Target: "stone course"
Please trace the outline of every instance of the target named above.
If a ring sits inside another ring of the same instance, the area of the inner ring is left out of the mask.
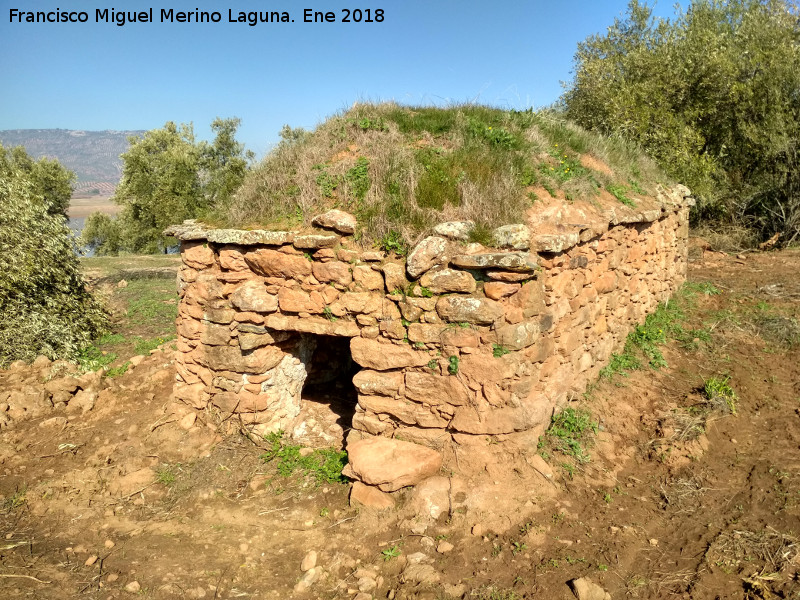
[[[500,227],[493,233],[494,249],[467,242],[472,222],[442,223],[412,248],[406,260],[383,252],[360,249],[351,236],[359,227],[352,216],[337,210],[313,218],[317,228],[304,231],[247,231],[210,229],[190,220],[166,231],[180,240],[183,265],[178,274],[179,305],[176,397],[198,410],[214,413],[218,421],[261,435],[278,430],[293,431],[300,411],[301,393],[316,349],[330,336],[350,338],[350,354],[361,369],[352,379],[358,396],[348,444],[381,437],[381,456],[413,464],[417,455],[404,445],[423,445],[426,466],[442,464],[426,453],[440,453],[472,436],[540,435],[555,410],[583,392],[634,327],[682,285],[687,265],[689,190],[678,185],[672,190],[660,190],[657,198],[637,198],[635,209],[616,203],[552,201],[532,210],[526,223]],[[350,477],[390,492],[417,481],[406,472],[371,477],[373,452],[351,454]]]

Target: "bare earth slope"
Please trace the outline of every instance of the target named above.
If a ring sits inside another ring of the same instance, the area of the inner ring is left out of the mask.
[[[31,395],[29,416],[18,416],[0,427],[0,597],[7,598],[356,598],[574,599],[567,581],[587,576],[615,598],[800,598],[800,330],[800,252],[793,250],[737,258],[711,253],[696,257],[689,275],[696,291],[686,325],[710,333],[710,340],[662,347],[668,368],[635,371],[603,380],[577,406],[588,409],[599,422],[599,433],[586,447],[592,459],[570,473],[556,453],[548,457],[553,476],[548,480],[528,465],[509,465],[508,470],[486,474],[483,485],[498,497],[496,514],[466,513],[453,509],[458,499],[446,499],[437,519],[416,518],[408,505],[398,513],[376,513],[348,506],[348,486],[295,475],[286,478],[245,437],[219,438],[208,425],[186,419],[169,398],[174,374],[169,341],[120,377],[105,378],[93,408],[82,412],[77,405],[55,410]],[[10,390],[39,388],[44,369],[25,367],[0,373],[0,410],[19,410],[20,396],[7,397]],[[737,396],[735,415],[702,415],[704,380],[727,377]],[[335,415],[321,402],[314,417],[330,432]],[[316,566],[304,575],[300,565],[311,549],[317,552]],[[526,498],[512,507],[504,498]]]

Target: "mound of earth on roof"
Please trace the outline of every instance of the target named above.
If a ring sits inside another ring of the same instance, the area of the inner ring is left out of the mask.
[[[669,184],[665,175],[635,147],[589,133],[549,111],[509,111],[474,105],[449,107],[406,107],[391,103],[358,105],[328,119],[312,132],[284,128],[281,142],[248,176],[236,196],[208,219],[215,225],[245,229],[300,229],[310,225],[313,217],[335,207],[353,214],[357,219],[356,239],[364,246],[377,245],[387,251],[402,251],[441,222],[471,221],[474,225],[464,233],[465,240],[491,245],[492,230],[506,224],[531,223],[540,232],[560,233],[565,223],[595,228],[601,223],[638,221],[642,213],[657,208],[662,184]]]

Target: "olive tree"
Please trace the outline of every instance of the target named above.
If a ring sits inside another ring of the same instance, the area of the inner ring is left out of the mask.
[[[79,350],[105,329],[107,321],[104,312],[88,291],[80,272],[75,242],[63,213],[53,209],[51,190],[24,165],[19,149],[9,152],[0,147],[0,367],[18,359],[31,360],[42,353],[52,359],[75,357]],[[50,161],[51,174],[58,172]]]
[[[164,127],[146,132],[142,138],[130,137],[130,149],[122,155],[123,174],[112,200],[122,206],[121,215],[113,219],[98,213],[90,215],[83,233],[83,240],[99,254],[115,254],[121,251],[140,253],[164,252],[173,242],[161,234],[168,225],[206,214],[212,207],[227,200],[241,183],[252,155],[234,137],[239,124],[239,119],[216,119],[211,126],[215,136],[212,143],[196,141],[192,125],[166,123]]]
[[[764,235],[782,232],[786,242],[800,235],[800,49],[800,11],[795,3],[784,0],[696,0],[670,20],[653,18],[651,8],[637,0],[631,0],[625,18],[617,19],[604,35],[594,35],[579,44],[575,59],[575,74],[561,99],[569,117],[583,126],[638,142],[670,175],[690,186],[700,201],[695,217],[735,220],[755,227]]]

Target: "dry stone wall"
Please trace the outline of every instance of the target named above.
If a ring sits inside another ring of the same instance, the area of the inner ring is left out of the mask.
[[[175,395],[196,409],[259,435],[280,429],[291,432],[300,413],[301,393],[316,350],[331,344],[333,338],[348,338],[351,357],[361,368],[352,379],[358,398],[349,443],[372,437],[393,438],[439,450],[483,435],[542,434],[554,410],[582,391],[621,346],[630,330],[678,288],[686,275],[689,191],[680,185],[651,199],[638,199],[636,207],[547,202],[523,224],[508,225],[495,231],[493,249],[467,242],[470,222],[443,223],[416,245],[405,259],[379,251],[360,249],[351,236],[358,226],[352,216],[336,210],[317,217],[312,231],[248,231],[211,229],[190,221],[167,231],[180,240],[183,265],[179,273],[178,359]],[[354,464],[351,474],[369,484],[370,478]]]

